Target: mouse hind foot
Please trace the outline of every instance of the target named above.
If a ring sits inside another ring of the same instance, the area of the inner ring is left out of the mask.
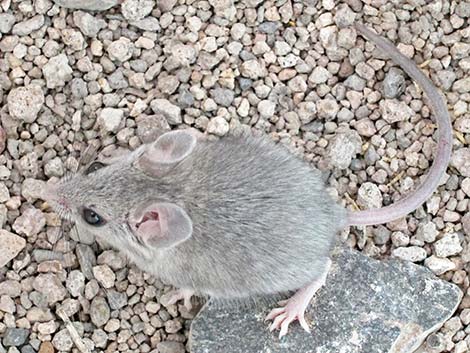
[[[321,287],[325,284],[328,272],[331,266],[331,260],[327,259],[327,264],[321,277],[305,287],[299,290],[290,298],[279,303],[281,307],[273,309],[266,317],[265,321],[269,320],[273,321],[269,329],[272,331],[276,329],[280,329],[279,338],[281,338],[287,334],[289,325],[294,321],[298,320],[301,326],[306,332],[310,333],[310,329],[304,317],[305,312],[312,298]]]
[[[160,302],[165,306],[176,304],[179,300],[183,300],[184,305],[187,310],[191,311],[192,308],[191,299],[195,292],[191,289],[175,289],[166,294],[161,297]]]

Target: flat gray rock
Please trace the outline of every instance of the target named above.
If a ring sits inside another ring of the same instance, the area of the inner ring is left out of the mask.
[[[278,332],[270,333],[263,321],[270,308],[266,307],[235,309],[237,308],[224,309],[209,302],[194,319],[191,328],[190,340],[192,353],[214,353],[218,352],[231,353],[274,353],[278,352],[307,353],[410,353],[417,349],[428,335],[439,328],[455,311],[462,298],[462,292],[457,286],[439,279],[426,268],[398,260],[376,261],[355,251],[342,249],[335,253],[332,268],[328,276],[327,283],[317,294],[315,302],[309,309],[306,315],[307,322],[311,322],[311,334],[305,333],[297,323],[291,324],[288,335],[281,340],[278,339]]]

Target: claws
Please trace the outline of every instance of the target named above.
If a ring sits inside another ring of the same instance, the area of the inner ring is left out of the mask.
[[[273,320],[273,321],[269,328],[270,332],[280,328],[279,339],[280,339],[288,333],[289,326],[293,321],[298,320],[302,328],[308,333],[310,333],[310,329],[305,319],[303,311],[301,307],[301,312],[298,312],[298,308],[294,305],[290,305],[287,302],[287,305],[283,307],[273,309],[266,317],[265,321],[269,320]]]

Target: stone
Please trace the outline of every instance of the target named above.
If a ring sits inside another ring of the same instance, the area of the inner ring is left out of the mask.
[[[277,332],[270,333],[263,319],[271,307],[257,305],[255,309],[249,306],[230,306],[226,308],[210,302],[203,308],[191,324],[189,341],[192,353],[214,352],[235,353],[244,352],[275,353],[339,352],[339,347],[346,347],[346,353],[392,352],[397,353],[409,353],[418,348],[428,335],[434,331],[450,318],[457,308],[463,296],[461,290],[455,285],[437,278],[426,268],[395,259],[384,261],[378,261],[351,250],[335,250],[333,264],[324,287],[317,294],[314,303],[307,311],[306,316],[307,321],[312,322],[311,333],[306,333],[296,322],[290,326],[288,335],[280,341],[277,337]]]
[[[258,26],[258,30],[262,33],[269,34],[274,34],[282,25],[278,22],[267,21],[262,23]]]
[[[131,25],[136,27],[144,31],[155,32],[159,32],[161,29],[158,19],[157,19],[153,17],[148,17],[146,18],[130,22]]]
[[[339,5],[335,15],[334,20],[336,24],[339,28],[345,28],[351,26],[354,22],[355,18],[355,14],[348,5],[344,4],[340,4],[342,5]]]
[[[19,254],[23,250],[26,245],[26,240],[19,236],[6,230],[0,230],[0,267],[4,267],[7,264]]]
[[[323,99],[318,101],[317,104],[317,113],[320,118],[323,118],[329,120],[334,119],[339,111],[339,106],[336,100],[327,98],[328,99]]]
[[[0,126],[0,154],[5,150],[6,146],[6,142],[7,138],[5,130]]]
[[[151,0],[125,0],[121,5],[121,11],[123,16],[129,21],[136,21],[142,19],[151,13],[156,1]]]
[[[456,74],[454,71],[448,70],[441,70],[437,72],[437,77],[440,88],[444,90],[450,90],[451,87],[453,83],[456,79]]]
[[[92,11],[103,11],[113,7],[118,4],[118,0],[82,0],[78,1],[74,0],[52,0],[59,6],[71,9],[78,9]]]
[[[62,329],[61,331],[57,332],[52,340],[52,345],[59,351],[63,351],[67,352],[71,350],[73,346],[73,342],[67,329]]]
[[[162,12],[170,12],[174,7],[178,1],[179,0],[161,0],[157,2],[157,5]]]
[[[84,48],[85,40],[81,32],[73,29],[67,29],[67,28],[62,30],[61,34],[63,43],[67,45],[67,47],[68,47],[74,51],[78,51],[83,49]]]
[[[66,288],[62,284],[59,278],[56,274],[48,273],[37,275],[33,282],[33,288],[38,292],[44,295],[49,305],[51,305],[62,300],[66,297],[67,293]]]
[[[10,115],[14,118],[27,123],[31,123],[35,121],[40,110],[44,103],[45,99],[43,91],[41,87],[35,84],[32,84],[25,87],[19,87],[11,90],[7,97],[8,108]]]
[[[37,328],[40,333],[44,335],[50,334],[54,333],[57,329],[57,325],[55,321],[53,320],[50,321],[38,324],[38,326]]]
[[[110,318],[110,309],[106,301],[103,297],[95,297],[92,301],[90,307],[90,318],[93,324],[98,327],[104,326]]]
[[[454,123],[454,126],[456,130],[461,132],[464,133],[470,133],[470,118],[468,117],[460,117],[462,118],[457,118]]]
[[[221,88],[220,87],[215,89],[211,92],[211,95],[214,100],[217,104],[222,106],[225,107],[229,107],[233,101],[234,99],[234,91],[232,90]]]
[[[0,16],[0,32],[6,34],[4,33],[8,33],[12,28],[15,23],[16,20],[14,15],[10,13],[1,13]]]
[[[80,30],[83,34],[89,37],[96,37],[98,33],[101,29],[106,27],[106,21],[95,17],[88,13],[83,11],[73,11],[73,19],[75,24]]]
[[[98,123],[101,129],[105,133],[116,133],[121,124],[124,114],[123,110],[114,108],[103,108],[100,113],[98,119]]]
[[[105,264],[109,266],[112,270],[116,271],[121,269],[125,267],[126,263],[126,258],[120,253],[116,251],[112,250],[106,250],[101,253],[98,257],[97,261],[99,265]]]
[[[67,287],[69,293],[74,297],[79,297],[77,296],[83,295],[85,286],[85,277],[81,271],[75,270],[70,272],[66,281],[66,289]]]
[[[392,251],[392,256],[406,261],[415,262],[419,262],[424,260],[427,256],[426,250],[420,247],[416,246],[411,246],[409,247],[401,247],[397,248]]]
[[[11,314],[15,313],[16,309],[16,305],[12,298],[8,296],[4,295],[3,294],[0,298],[0,310]]]
[[[235,40],[240,40],[246,32],[246,25],[242,23],[238,22],[234,24],[233,24],[230,30],[231,37]]]
[[[459,93],[466,93],[470,92],[470,77],[466,77],[457,81],[455,81],[452,87],[452,90]]]
[[[418,227],[417,231],[416,232],[416,237],[419,239],[425,241],[423,242],[431,243],[435,241],[436,237],[439,233],[437,229],[435,224],[431,222],[426,222],[425,224],[421,223]]]
[[[62,177],[64,173],[64,169],[62,160],[58,157],[57,157],[50,160],[45,164],[44,168],[44,172],[47,177],[58,177],[58,178]]]
[[[161,114],[156,114],[154,115],[141,115],[135,118],[137,125],[137,136],[141,139],[143,143],[149,143],[155,141],[158,136],[164,132],[169,131],[170,127],[165,117]]]
[[[27,201],[31,202],[36,200],[37,199],[41,198],[43,190],[44,190],[46,183],[42,180],[35,179],[29,178],[27,178],[23,181],[21,189],[21,194]]]
[[[45,217],[43,213],[39,210],[33,207],[30,207],[24,211],[22,215],[17,218],[13,224],[13,228],[16,233],[27,236],[27,237],[32,236],[38,234],[42,230],[46,223]]]
[[[157,344],[157,351],[160,353],[184,353],[186,352],[185,347],[182,343],[178,342],[170,341],[165,341]]]
[[[325,68],[320,66],[316,66],[313,70],[308,79],[308,82],[314,86],[323,83],[327,83],[328,79],[332,77],[331,73]]]
[[[99,283],[105,288],[107,289],[113,287],[116,277],[114,273],[108,265],[99,265],[94,267],[93,268],[93,272],[94,276]]]
[[[229,123],[222,117],[218,116],[210,120],[207,126],[207,132],[218,136],[222,136],[226,135],[229,131]]]
[[[173,104],[169,101],[165,99],[153,99],[150,104],[153,111],[157,114],[162,114],[170,125],[177,125],[182,123],[181,110],[178,106]]]
[[[379,105],[382,117],[386,122],[390,124],[401,121],[406,121],[410,119],[414,114],[413,110],[408,106],[405,102],[394,99],[387,99],[380,101]]]
[[[436,275],[441,275],[449,271],[457,269],[456,268],[456,266],[454,262],[446,258],[440,258],[434,255],[431,256],[425,259],[424,264],[427,267]]]
[[[450,165],[456,168],[461,175],[465,177],[470,177],[470,148],[460,148],[460,149],[453,151],[451,158]]]
[[[42,71],[47,83],[47,88],[51,89],[65,86],[66,82],[72,79],[72,74],[73,70],[69,65],[68,57],[64,54],[60,54],[49,59],[48,63],[43,66]]]
[[[0,203],[4,203],[10,199],[10,194],[8,189],[6,185],[2,182],[0,182]]]
[[[357,194],[357,204],[367,209],[379,208],[382,206],[383,198],[380,190],[376,184],[369,182],[364,182],[360,187]]]
[[[458,234],[454,233],[449,233],[444,235],[445,236],[434,243],[434,249],[437,256],[443,258],[455,255],[460,253],[463,249],[460,243]]]
[[[209,4],[214,8],[214,11],[216,15],[227,19],[227,20],[231,20],[235,17],[236,13],[236,9],[234,5],[234,1],[232,0],[209,0]]]
[[[26,36],[39,29],[44,25],[45,21],[44,16],[42,15],[36,15],[22,22],[15,24],[12,29],[12,33],[19,36]]]
[[[276,108],[276,103],[269,100],[261,100],[258,104],[257,109],[261,116],[269,118],[273,116],[275,112]]]
[[[400,69],[392,67],[386,74],[383,81],[383,85],[384,97],[390,99],[396,98],[404,92],[405,88],[405,78],[403,73]]]
[[[29,330],[28,330],[24,328],[7,328],[4,334],[3,335],[3,345],[7,346],[8,347],[13,346],[15,347],[23,345],[26,341],[29,335]]]
[[[459,16],[463,18],[469,18],[470,16],[470,5],[469,3],[464,1],[457,4],[455,9],[455,13]]]
[[[20,296],[21,292],[21,285],[19,282],[12,280],[3,280],[3,282],[0,282],[0,295],[7,295],[13,298]]]
[[[108,290],[106,293],[108,300],[109,305],[112,310],[118,310],[127,305],[128,303],[128,299],[126,293],[116,292],[118,291],[112,290]]]
[[[122,62],[129,60],[132,56],[133,52],[133,44],[129,39],[124,37],[120,37],[119,39],[110,43],[107,49],[108,54],[110,59]]]
[[[339,132],[332,138],[328,146],[327,150],[327,154],[329,161],[332,166],[340,169],[344,169],[348,168],[351,163],[352,159],[356,154],[361,152],[362,141],[360,135],[356,131],[347,129],[347,130]]]
[[[241,65],[240,70],[240,72],[242,76],[255,80],[262,76],[263,74],[263,70],[260,64],[257,60],[253,59],[251,60],[246,61]]]

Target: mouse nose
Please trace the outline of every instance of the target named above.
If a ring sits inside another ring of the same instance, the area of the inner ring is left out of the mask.
[[[54,209],[54,204],[62,207],[68,210],[69,206],[69,205],[66,199],[62,196],[60,196],[59,189],[57,185],[53,184],[46,184],[44,188],[41,193],[41,198],[50,203],[53,207]]]

